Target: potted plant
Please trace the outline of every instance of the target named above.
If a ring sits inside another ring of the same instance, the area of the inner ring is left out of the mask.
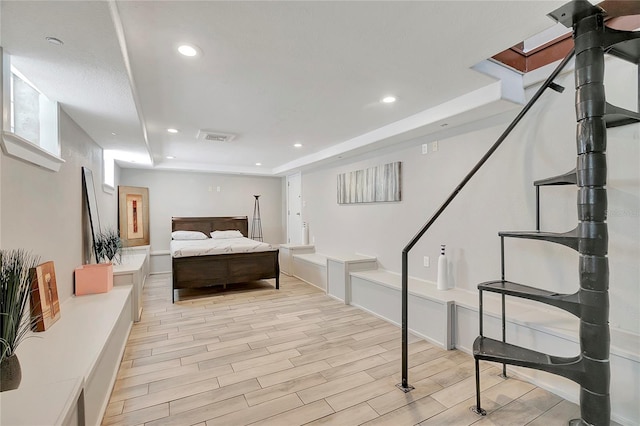
[[[97,264],[89,264],[83,265],[75,269],[75,292],[76,296],[99,293],[105,293],[111,290],[113,286],[113,264],[120,263],[121,259],[122,243],[117,230],[110,228],[95,235],[94,242],[97,260]]]
[[[26,336],[32,326],[38,318],[31,315],[28,309],[31,292],[31,284],[30,269],[36,267],[40,258],[22,250],[0,250],[0,387],[0,391],[12,390],[18,388],[22,377],[20,365],[15,352],[18,346]]]
[[[96,252],[98,257],[97,262],[107,261],[113,263],[119,263],[121,259],[122,243],[118,231],[112,228],[108,228],[106,231],[98,233],[96,236],[95,241]]]

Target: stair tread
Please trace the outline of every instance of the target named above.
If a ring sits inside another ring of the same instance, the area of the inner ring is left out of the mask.
[[[572,1],[563,5],[559,8],[551,12],[547,15],[552,19],[564,25],[568,28],[572,28],[574,16],[584,16],[599,12],[601,9],[594,6],[587,2],[582,2]]]
[[[534,186],[541,186],[564,185],[574,185],[577,183],[577,179],[576,168],[564,174],[551,177],[534,181]]]
[[[636,64],[640,64],[640,39],[633,39],[625,42],[621,43],[615,45],[607,51],[607,53],[620,59]]]
[[[607,128],[617,127],[636,123],[640,122],[640,113],[622,108],[608,103],[606,105],[606,112],[605,119]]]
[[[519,298],[526,299],[553,306],[566,311],[576,316],[580,315],[580,309],[579,293],[569,294],[559,293],[526,285],[504,280],[498,280],[481,283],[477,286],[479,290],[491,292]]]
[[[562,296],[565,295],[531,286],[530,286],[509,281],[499,280],[495,281],[490,281],[478,284],[478,289],[486,291],[516,296],[521,295],[532,295],[545,297]]]
[[[625,116],[619,115],[610,115],[605,118],[606,126],[607,128],[611,128],[620,127],[633,124],[640,122],[640,119],[630,118]]]
[[[473,347],[473,354],[476,359],[498,362],[508,364],[534,368],[538,367],[542,370],[549,370],[545,367],[556,367],[566,365],[574,364],[579,361],[580,357],[559,357],[536,351],[479,335],[474,342]]]
[[[534,231],[502,231],[497,234],[502,237],[518,238],[540,240],[554,243],[564,245],[578,251],[579,242],[579,238],[577,234],[577,229],[575,229],[569,232],[561,233]]]
[[[600,3],[598,6],[603,7],[606,13],[607,17],[611,18],[616,17],[627,16],[632,15],[636,15],[640,14],[640,3],[633,1],[618,1],[614,2],[608,2],[605,4]]]
[[[543,364],[550,364],[550,355],[539,352],[486,337],[481,336],[476,338],[473,345],[473,351],[474,357],[481,359],[492,360],[518,360],[528,363]]]
[[[538,231],[500,231],[498,236],[511,237],[529,238],[536,239],[555,238],[574,239],[578,239],[577,235],[572,231],[565,233],[548,232]]]

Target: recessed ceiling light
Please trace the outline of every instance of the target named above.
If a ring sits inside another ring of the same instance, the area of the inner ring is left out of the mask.
[[[396,101],[396,97],[392,96],[387,96],[383,98],[382,98],[381,102],[386,103],[392,103]]]
[[[53,37],[45,37],[46,40],[51,44],[53,44],[59,46],[63,45],[64,43],[63,41],[57,38]]]
[[[174,134],[178,133],[180,131],[177,129],[173,128],[169,128],[168,127],[167,132]]]
[[[258,162],[254,164],[257,166],[261,166],[263,164],[259,162]]]
[[[165,159],[174,159],[177,157],[169,155],[165,157],[167,158]]]
[[[200,50],[200,49],[193,45],[189,44],[181,44],[178,48],[178,52],[184,56],[191,57],[197,56],[199,54]]]
[[[293,146],[297,148],[303,147],[302,146],[302,144],[300,143],[295,143]]]
[[[118,135],[114,132],[112,132],[110,133],[114,136]]]

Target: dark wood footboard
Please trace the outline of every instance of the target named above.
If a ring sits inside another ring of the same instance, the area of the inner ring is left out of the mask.
[[[173,290],[187,288],[197,288],[275,278],[276,282],[276,289],[279,289],[279,278],[280,274],[278,256],[278,250],[264,252],[244,253],[234,253],[203,256],[172,258],[173,280]]]
[[[174,290],[188,288],[198,288],[275,278],[276,282],[275,288],[279,290],[279,249],[260,252],[242,253],[226,253],[213,255],[172,258],[172,272],[173,276],[172,301],[176,300]],[[247,227],[247,217],[178,218],[172,218],[172,230],[199,230],[208,234],[214,230],[239,229],[246,237]]]

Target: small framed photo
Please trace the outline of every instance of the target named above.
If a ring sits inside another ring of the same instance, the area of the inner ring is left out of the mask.
[[[39,265],[31,269],[31,307],[32,329],[39,332],[47,330],[54,323],[60,318],[60,307],[57,288],[54,265],[53,260]]]

